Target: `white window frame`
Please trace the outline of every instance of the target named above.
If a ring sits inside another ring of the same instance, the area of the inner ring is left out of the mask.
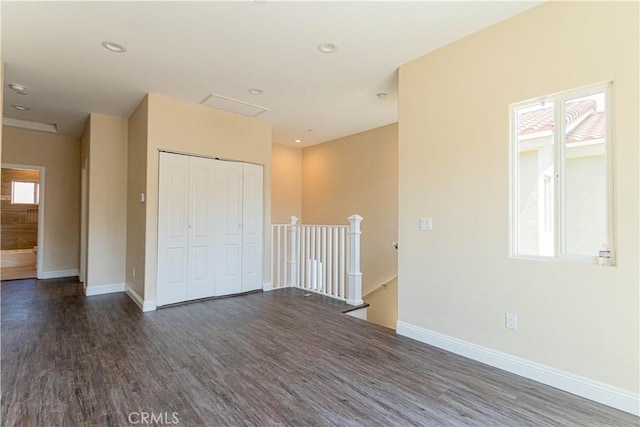
[[[614,187],[614,119],[613,98],[614,86],[612,81],[580,88],[515,103],[510,105],[510,136],[509,140],[510,176],[510,258],[551,261],[566,261],[590,263],[597,263],[597,256],[568,254],[566,248],[566,218],[564,170],[566,158],[565,127],[564,115],[566,101],[600,93],[604,93],[605,100],[606,128],[605,134],[606,176],[605,198],[607,205],[605,212],[607,227],[606,240],[612,253],[615,254]],[[519,176],[518,163],[519,165],[518,134],[516,116],[517,109],[542,103],[543,102],[554,102],[555,112],[553,136],[554,140],[555,195],[554,214],[554,255],[550,256],[523,254],[518,254],[518,236]],[[614,256],[611,265],[616,265]]]

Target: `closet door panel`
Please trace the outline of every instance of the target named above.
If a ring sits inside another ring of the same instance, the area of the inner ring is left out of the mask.
[[[263,227],[264,215],[263,208],[264,204],[263,185],[263,167],[259,165],[249,164],[243,164],[243,190],[242,241],[242,291],[245,292],[262,288],[263,258]]]
[[[195,299],[214,296],[215,276],[215,232],[216,214],[215,210],[216,166],[216,160],[194,157],[190,157],[189,212],[189,222],[188,231],[189,235],[188,266],[188,286],[187,299]]]
[[[189,159],[185,156],[166,153],[160,153],[160,162],[158,233],[158,271],[157,302],[159,306],[188,300],[187,294],[188,280],[187,269],[188,247],[188,205],[189,183]]]
[[[242,292],[242,164],[235,162],[217,161],[218,167],[217,179],[216,228],[216,295],[226,295]]]

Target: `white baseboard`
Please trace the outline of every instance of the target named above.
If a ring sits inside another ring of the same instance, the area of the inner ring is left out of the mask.
[[[143,300],[141,296],[137,292],[127,285],[125,285],[125,290],[127,294],[138,306],[143,312],[154,311],[156,310],[156,304],[154,300],[146,300],[148,301]]]
[[[273,284],[270,282],[264,282],[263,285],[263,291],[266,292],[271,291],[275,288],[273,288]]]
[[[396,333],[480,362],[524,377],[606,405],[635,415],[640,415],[640,394],[633,392],[541,364],[445,335],[404,322],[398,320]]]
[[[71,270],[48,271],[39,272],[37,279],[52,279],[56,278],[75,277],[79,275],[79,269],[73,269]]]
[[[112,284],[93,286],[88,286],[84,285],[84,291],[86,296],[90,296],[122,292],[126,289],[124,283],[118,283],[116,284]]]

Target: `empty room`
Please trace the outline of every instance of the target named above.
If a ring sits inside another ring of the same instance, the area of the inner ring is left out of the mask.
[[[208,426],[271,425],[355,426],[462,425],[485,426],[639,426],[640,422],[640,5],[639,1],[423,1],[254,1],[1,2],[1,76],[2,250],[0,333],[1,419],[2,426],[167,425]]]

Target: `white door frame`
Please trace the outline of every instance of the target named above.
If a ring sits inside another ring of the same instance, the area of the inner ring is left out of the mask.
[[[37,244],[38,248],[37,255],[37,270],[36,275],[38,279],[42,279],[44,255],[44,235],[45,201],[45,166],[40,166],[19,164],[4,163],[0,164],[2,168],[25,170],[39,170],[39,193],[38,216],[38,229]]]
[[[83,283],[86,287],[87,259],[87,253],[88,249],[87,242],[88,197],[88,159],[84,159],[82,167],[81,184],[81,229],[80,256],[79,281]]]

